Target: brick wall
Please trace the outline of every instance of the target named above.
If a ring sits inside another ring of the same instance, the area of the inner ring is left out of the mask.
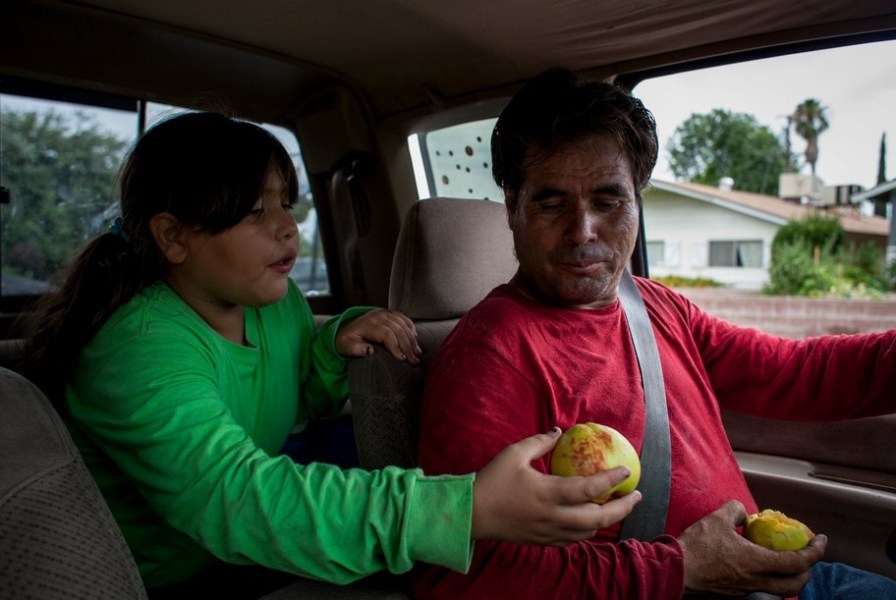
[[[724,289],[687,288],[678,290],[689,298],[702,309],[737,324],[761,329],[770,333],[787,337],[800,338],[826,334],[872,332],[896,328],[896,298],[881,300],[826,299],[776,296],[766,296],[753,292]]]

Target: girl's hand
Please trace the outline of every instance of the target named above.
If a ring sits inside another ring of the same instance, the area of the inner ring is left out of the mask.
[[[371,356],[375,351],[372,343],[381,343],[396,359],[414,364],[419,364],[419,356],[422,352],[417,340],[415,327],[412,320],[400,312],[384,309],[377,309],[344,323],[337,333],[335,341],[336,349],[342,356],[350,357]]]
[[[560,430],[556,428],[549,433],[532,436],[507,447],[477,474],[474,486],[472,538],[561,546],[572,542],[590,538],[600,529],[616,523],[626,517],[641,499],[639,491],[600,505],[594,504],[590,500],[628,477],[627,469],[619,467],[588,477],[562,477],[543,474],[532,467],[530,463],[550,451],[559,439]]]

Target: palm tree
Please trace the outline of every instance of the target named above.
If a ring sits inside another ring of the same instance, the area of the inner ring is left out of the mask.
[[[807,141],[805,153],[806,160],[810,165],[812,174],[815,175],[815,168],[818,155],[818,136],[827,129],[829,124],[826,115],[826,109],[817,99],[809,98],[798,105],[793,114],[792,119],[796,132]]]

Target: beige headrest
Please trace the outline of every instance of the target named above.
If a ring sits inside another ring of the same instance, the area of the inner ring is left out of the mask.
[[[505,205],[501,203],[481,200],[434,198],[419,201],[409,210],[400,232],[394,257],[390,285],[389,308],[398,310],[415,319],[451,319],[463,315],[497,286],[508,281],[516,271],[518,264],[513,251],[513,238],[507,222]]]

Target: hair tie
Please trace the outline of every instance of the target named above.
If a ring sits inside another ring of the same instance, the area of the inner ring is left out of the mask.
[[[124,241],[129,243],[131,239],[129,235],[122,227],[123,221],[122,217],[118,217],[114,219],[114,220],[109,229],[109,233],[113,235],[121,237]]]

